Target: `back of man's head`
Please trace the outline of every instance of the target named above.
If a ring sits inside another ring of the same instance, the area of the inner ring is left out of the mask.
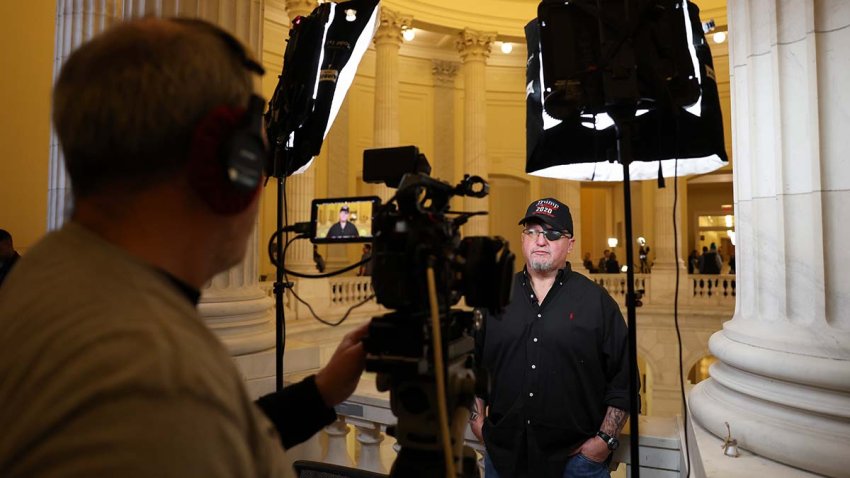
[[[55,86],[53,112],[55,127],[62,146],[75,198],[84,198],[110,187],[126,191],[144,188],[175,175],[187,162],[195,127],[204,116],[218,106],[245,107],[253,90],[253,79],[245,64],[249,59],[240,44],[213,25],[201,21],[144,19],[120,24],[85,44],[72,53],[64,65]]]

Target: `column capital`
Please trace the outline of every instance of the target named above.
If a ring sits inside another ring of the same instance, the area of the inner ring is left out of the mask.
[[[292,20],[298,16],[305,16],[310,14],[317,6],[317,0],[284,0],[286,11],[290,20]]]
[[[461,57],[464,62],[477,60],[484,61],[490,56],[492,43],[495,42],[496,34],[491,32],[481,32],[469,29],[465,29],[459,33],[456,45]]]
[[[455,78],[459,69],[459,64],[455,62],[439,60],[432,60],[432,71],[435,81],[435,86],[453,87],[454,85]]]
[[[385,44],[391,44],[396,46],[400,46],[402,42],[402,30],[412,27],[412,16],[399,14],[398,12],[382,7],[381,6],[380,11],[379,25],[373,41],[376,45]]]

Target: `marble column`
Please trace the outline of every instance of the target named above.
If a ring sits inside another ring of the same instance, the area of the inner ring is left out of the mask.
[[[581,182],[577,181],[558,179],[545,179],[541,178],[540,191],[540,197],[554,197],[569,207],[573,222],[575,243],[572,252],[567,259],[571,264],[573,270],[583,273],[587,273],[587,271],[583,266],[583,253],[581,237],[582,233],[581,226]],[[533,201],[540,198],[532,198]]]
[[[89,40],[115,23],[120,22],[123,16],[124,4],[123,0],[59,0],[57,4],[57,11],[55,41],[54,82],[70,53],[83,43]],[[73,206],[70,179],[67,175],[63,153],[56,134],[51,127],[49,168],[48,205],[48,230],[59,229],[70,216]]]
[[[454,184],[461,178],[455,177],[454,162],[455,150],[454,105],[455,81],[459,67],[459,63],[440,60],[433,60],[432,72],[434,76],[434,136],[437,140],[434,145],[434,154],[430,161],[432,165],[432,171],[431,176]]]
[[[850,127],[850,97],[846,94],[850,71],[846,48],[850,41],[850,3],[841,0],[761,1],[728,3],[733,120],[735,205],[737,224],[737,303],[734,318],[710,339],[709,348],[719,361],[710,368],[711,378],[697,385],[690,394],[692,413],[698,423],[719,437],[725,436],[724,420],[729,422],[740,447],[773,460],[828,476],[847,476],[847,451],[850,447],[850,273],[850,250],[846,245],[850,232],[850,167],[846,160],[847,132]]]
[[[380,23],[374,38],[376,55],[374,109],[374,147],[379,148],[399,146],[400,136],[400,80],[399,51],[402,41],[402,30],[411,27],[412,17],[403,15],[389,9],[381,7],[380,12]],[[384,185],[370,185],[369,190],[383,200],[387,199],[392,195],[392,191]]]
[[[687,280],[687,271],[683,257],[684,253],[681,249],[682,239],[682,232],[687,219],[683,199],[687,193],[687,179],[679,178],[678,192],[680,200],[676,203],[676,220],[677,226],[674,233],[673,221],[675,193],[673,179],[667,178],[665,188],[655,190],[654,225],[654,243],[648,243],[651,249],[649,257],[655,259],[652,268],[650,295],[650,302],[654,304],[673,304],[676,293],[676,275],[677,268],[680,275],[680,282],[679,295],[680,301],[686,297],[688,288],[684,286]],[[635,262],[639,265],[639,245],[635,242]],[[679,245],[678,256],[676,252],[676,245]]]
[[[327,186],[328,196],[334,197],[355,196],[349,192],[350,158],[349,148],[350,130],[349,126],[350,114],[349,100],[345,99],[342,104],[326,140],[328,166],[327,177]],[[343,267],[351,263],[347,253],[347,247],[330,245],[326,249],[326,262],[328,270],[335,270]]]
[[[287,177],[285,184],[285,189],[288,209],[287,214],[289,223],[306,222],[310,221],[311,213],[310,209],[312,201],[315,197],[315,180],[316,170],[315,165],[311,165],[305,172]],[[306,240],[297,240],[292,243],[286,253],[286,268],[298,272],[314,274],[318,272],[313,261],[313,251],[312,244]],[[308,16],[317,5],[316,0],[285,0],[286,9],[290,22],[298,16]]]
[[[205,322],[222,341],[236,361],[245,377],[250,392],[255,396],[273,390],[274,368],[267,365],[274,362],[274,345],[275,335],[273,302],[259,286],[258,229],[255,225],[244,260],[233,268],[215,276],[203,290],[198,309]],[[238,0],[227,2],[182,2],[177,0],[155,2],[125,1],[125,18],[149,16],[165,17],[178,16],[201,18],[222,27],[241,40],[257,55],[261,53],[264,4],[262,0]]]
[[[465,29],[459,35],[456,45],[463,61],[464,85],[464,172],[471,175],[477,175],[487,180],[489,167],[486,149],[486,61],[489,57],[492,43],[495,39],[495,33],[486,33]],[[464,227],[463,235],[487,235],[489,231],[489,220],[487,216],[475,216]],[[463,208],[467,211],[489,210],[489,198],[470,198],[466,197],[463,202]]]

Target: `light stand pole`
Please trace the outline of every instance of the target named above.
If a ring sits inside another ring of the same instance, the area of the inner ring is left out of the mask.
[[[627,275],[627,289],[626,298],[628,337],[629,373],[629,402],[631,478],[640,478],[639,432],[639,417],[640,411],[638,371],[637,362],[636,315],[637,299],[634,284],[634,255],[632,235],[631,194],[629,169],[632,158],[631,148],[632,144],[631,132],[636,110],[636,105],[616,105],[609,107],[608,113],[614,122],[617,134],[617,143],[618,161],[622,164],[623,170],[624,204]]]

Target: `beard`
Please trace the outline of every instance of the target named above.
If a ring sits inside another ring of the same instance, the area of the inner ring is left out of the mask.
[[[549,272],[555,269],[554,264],[554,259],[550,256],[546,259],[542,259],[532,258],[528,263],[532,270],[539,272]]]

